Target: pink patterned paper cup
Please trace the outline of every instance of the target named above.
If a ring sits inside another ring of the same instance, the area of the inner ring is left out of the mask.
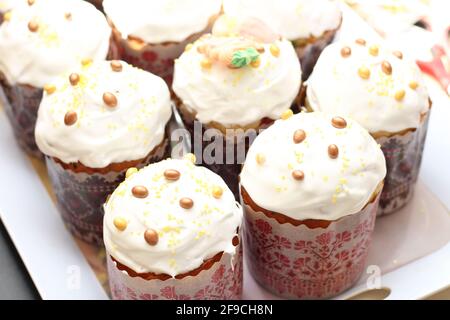
[[[387,137],[386,136],[376,137],[376,141],[380,144],[386,158],[387,170],[387,175],[385,179],[385,185],[380,200],[380,204],[378,212],[379,216],[390,214],[395,212],[407,205],[413,195],[418,178],[426,139],[429,119],[429,111],[423,119],[420,127],[415,130],[410,130],[401,134],[397,134]]]
[[[12,127],[14,135],[18,143],[26,153],[32,156],[43,159],[43,155],[38,148],[35,141],[34,132],[37,116],[38,109],[43,95],[43,90],[41,89],[26,85],[10,85],[0,74],[0,84],[3,90],[5,98],[5,110]]]
[[[322,221],[316,220],[296,221],[295,225],[291,222],[287,221],[283,215],[279,215],[270,217],[261,211],[256,211],[245,202],[243,206],[245,219],[244,228],[247,264],[250,272],[258,283],[275,294],[285,298],[294,299],[323,299],[335,296],[354,285],[362,274],[369,249],[377,211],[379,196],[358,213],[344,217],[335,221]],[[276,219],[281,217],[281,223]]]
[[[208,268],[204,268],[194,275],[189,275],[180,279],[174,278],[169,278],[164,280],[156,279],[147,280],[135,274],[132,277],[126,270],[119,270],[116,262],[108,255],[107,265],[112,298],[116,300],[237,300],[241,298],[242,292],[242,277],[243,273],[242,254],[242,247],[240,243],[236,248],[236,254],[233,256],[229,254],[222,254],[220,260],[215,262]]]
[[[203,31],[193,35],[181,42],[170,42],[155,44],[146,43],[139,39],[130,38],[125,40],[121,35],[120,31],[115,28],[114,24],[110,21],[113,31],[116,46],[118,50],[121,59],[135,66],[159,76],[165,80],[167,84],[171,87],[174,69],[174,62],[184,51],[186,46],[199,38],[204,34],[210,32],[214,19],[215,21],[216,16],[210,18],[209,26]]]
[[[47,168],[50,180],[56,196],[56,204],[69,231],[76,237],[88,243],[101,246],[103,243],[103,205],[109,196],[125,178],[125,174],[128,168],[133,167],[142,168],[148,164],[162,160],[168,156],[169,150],[169,142],[167,137],[163,142],[150,153],[145,159],[117,164],[114,164],[104,169],[93,169],[85,167],[80,164],[65,164],[60,161],[50,157],[46,157]]]

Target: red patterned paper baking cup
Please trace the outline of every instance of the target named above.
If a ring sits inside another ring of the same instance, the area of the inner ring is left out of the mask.
[[[99,172],[76,172],[70,169],[64,168],[61,163],[50,157],[46,157],[47,169],[52,186],[56,196],[56,204],[69,231],[76,237],[88,243],[99,245],[103,245],[103,205],[108,197],[118,186],[124,180],[127,167],[119,171],[111,170],[105,173]],[[159,161],[165,158],[168,153],[169,142],[167,138],[153,152],[136,166],[140,168],[150,163]]]
[[[375,140],[380,144],[386,159],[387,171],[387,175],[385,179],[385,185],[380,200],[380,204],[378,212],[379,216],[393,213],[404,207],[412,198],[419,174],[427,132],[429,119],[429,112],[420,127],[413,131],[411,130],[402,135],[396,135],[389,137],[380,137]]]
[[[152,280],[146,280],[138,276],[134,277],[130,276],[126,271],[122,271],[118,269],[115,262],[108,255],[107,263],[111,293],[113,299],[118,300],[236,300],[241,299],[242,294],[243,278],[242,247],[240,243],[236,248],[236,255],[223,254],[220,260],[216,262],[208,269],[203,270],[195,276],[188,276],[181,279],[172,278],[165,280],[154,279]]]
[[[36,145],[34,132],[39,106],[42,99],[43,90],[26,85],[11,85],[7,83],[6,79],[0,76],[0,84],[3,90],[5,98],[4,105],[7,116],[11,124],[15,138],[19,144],[26,153],[35,157],[43,159],[43,155]]]
[[[294,299],[322,299],[335,296],[354,285],[363,272],[371,241],[379,199],[379,195],[376,200],[368,205],[360,212],[331,222],[326,228],[319,227],[311,229],[304,224],[296,226],[288,222],[282,224],[260,212],[255,212],[250,206],[243,204],[245,220],[244,228],[247,264],[252,275],[259,284],[275,294],[285,298]]]

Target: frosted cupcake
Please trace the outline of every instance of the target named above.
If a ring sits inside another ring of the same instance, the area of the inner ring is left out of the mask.
[[[332,0],[282,0],[278,1],[268,0],[224,0],[224,13],[232,15],[243,15],[258,18],[266,23],[273,29],[280,33],[285,38],[293,42],[301,62],[303,73],[303,79],[307,79],[311,72],[321,52],[333,39],[335,34],[341,23],[341,13],[338,1]]]
[[[240,177],[242,201],[244,207],[247,260],[250,272],[260,284],[276,294],[288,298],[327,298],[338,294],[354,284],[363,271],[374,225],[380,192],[386,171],[384,156],[380,148],[368,132],[355,122],[338,116],[334,117],[321,113],[300,113],[286,120],[280,120],[259,135],[250,148]]]
[[[102,206],[108,196],[124,178],[126,170],[131,167],[141,167],[149,163],[164,159],[168,153],[169,142],[166,126],[171,116],[170,93],[164,81],[158,77],[120,61],[100,61],[90,64],[86,64],[72,73],[57,79],[48,85],[40,106],[36,127],[36,141],[40,149],[45,155],[50,178],[57,198],[57,205],[67,226],[74,235],[87,242],[98,244],[102,243]]]
[[[401,52],[389,50],[375,43],[367,43],[362,39],[358,39],[354,42],[336,43],[326,48],[320,58],[307,84],[307,105],[311,110],[327,112],[351,117],[368,130],[382,147],[386,157],[388,172],[385,182],[385,186],[380,203],[380,214],[395,212],[406,204],[412,196],[418,176],[427,129],[428,117],[431,104],[420,70],[414,62],[404,58]]]
[[[110,286],[113,299],[168,300],[222,300],[239,299],[242,291],[242,251],[239,231],[242,221],[242,208],[236,204],[232,193],[220,177],[204,167],[196,167],[191,160],[173,160],[169,159],[146,167],[140,170],[130,170],[125,181],[116,189],[105,205],[104,230],[104,238],[107,254]]]
[[[201,162],[220,175],[239,199],[237,177],[249,143],[259,131],[284,115],[297,98],[301,82],[301,68],[292,44],[287,40],[281,38],[258,20],[250,19],[239,20],[228,16],[222,16],[217,20],[212,33],[204,36],[194,43],[187,46],[186,50],[176,62],[173,89],[176,95],[176,102],[185,124],[191,134],[193,151]]]
[[[42,97],[42,90],[51,82],[53,78],[78,66],[83,61],[105,59],[109,50],[111,31],[104,16],[89,3],[79,0],[35,0],[16,6],[13,10],[9,11],[4,22],[0,27],[0,84],[7,98],[6,111],[12,125],[16,137],[21,146],[30,154],[41,156],[36,146],[34,138],[34,130],[38,107]]]
[[[174,59],[178,58],[188,43],[197,39],[200,35],[209,31],[213,22],[221,10],[222,0],[161,0],[157,1],[139,0],[104,0],[103,4],[104,10],[107,15],[114,30],[114,37],[121,54],[122,59],[162,77],[171,85],[173,74],[173,65]]]

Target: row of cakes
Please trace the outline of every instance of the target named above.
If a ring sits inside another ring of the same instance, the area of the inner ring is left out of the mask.
[[[244,236],[252,274],[267,288],[285,297],[325,297],[335,295],[353,284],[362,272],[380,196],[383,211],[391,212],[404,205],[411,196],[420,163],[430,103],[417,67],[400,54],[358,38],[352,43],[337,43],[325,48],[312,75],[300,92],[302,73],[294,45],[255,18],[220,16],[211,32],[190,43],[175,63],[172,96],[192,137],[210,127],[225,136],[228,129],[266,129],[249,148],[238,186],[241,163],[206,165],[223,178],[186,160],[168,160],[157,163],[168,155],[171,134],[166,126],[171,115],[169,88],[162,79],[122,61],[102,61],[109,54],[118,59],[123,53],[100,12],[78,0],[35,0],[9,12],[0,31],[0,70],[3,74],[2,85],[10,106],[7,110],[20,135],[27,133],[44,154],[63,218],[71,231],[86,241],[101,244],[103,231],[109,259],[110,281],[114,298],[167,298],[170,279],[180,298],[239,298],[242,282],[240,237]],[[294,104],[315,112],[293,116],[289,108]],[[243,210],[236,206],[229,187],[242,200]],[[196,163],[202,163],[206,146],[200,148]],[[36,130],[30,119],[39,108]],[[102,204],[114,192],[105,206],[104,231]],[[33,86],[28,82],[39,78],[40,84]],[[195,130],[195,122],[201,123],[200,132]],[[375,140],[384,148],[385,159]],[[148,163],[156,163],[138,171]]]

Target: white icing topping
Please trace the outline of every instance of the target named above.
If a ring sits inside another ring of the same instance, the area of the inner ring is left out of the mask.
[[[258,18],[262,20],[289,40],[296,40],[310,37],[311,36],[320,37],[324,32],[335,29],[339,26],[341,19],[341,14],[338,1],[332,0],[280,0],[276,1],[272,0],[224,0],[224,12],[231,15],[244,15]]]
[[[196,113],[196,119],[205,124],[214,121],[226,126],[237,125],[244,126],[259,121],[265,117],[277,119],[289,108],[298,94],[301,83],[301,68],[295,51],[291,43],[286,40],[277,40],[273,43],[259,43],[265,50],[259,55],[260,63],[258,67],[248,66],[234,69],[222,64],[213,62],[211,68],[205,68],[200,65],[205,58],[204,54],[198,52],[198,47],[209,44],[219,47],[225,47],[233,42],[246,41],[240,36],[221,36],[209,35],[201,38],[175,62],[173,89],[186,107]],[[271,47],[279,48],[279,57],[271,54]]]
[[[242,221],[242,209],[236,204],[232,193],[220,177],[206,168],[197,167],[187,160],[173,160],[169,159],[149,166],[134,174],[118,187],[105,206],[104,229],[104,241],[108,253],[121,263],[138,273],[152,272],[158,274],[167,274],[173,276],[189,272],[197,268],[206,260],[221,252],[235,254],[237,249],[231,244]],[[147,229],[154,229],[158,234],[158,241],[156,245],[149,245],[143,236]],[[147,198],[142,199],[132,196],[132,189],[136,186],[145,186],[149,192]],[[167,168],[176,170],[181,174],[178,181],[169,181],[163,176]],[[185,197],[192,199],[194,203],[192,209],[183,209],[178,202]],[[119,231],[113,223],[116,218],[125,219],[127,225],[125,230]],[[219,199],[212,196],[213,187],[222,187],[223,193]]]
[[[0,28],[0,72],[4,73],[9,83],[14,84],[26,84],[41,88],[54,77],[78,65],[81,59],[104,59],[108,53],[111,30],[103,14],[90,4],[84,1],[72,0],[36,0],[34,4],[15,7],[11,12],[10,21],[4,22]],[[38,23],[38,30],[32,33],[28,26],[30,20]],[[71,14],[70,20],[66,18],[66,12]]]
[[[27,0],[0,0],[0,12],[5,12],[11,9],[15,6],[20,3],[26,3]]]
[[[105,12],[125,39],[130,35],[139,38],[147,43],[180,42],[185,40],[190,36],[206,29],[208,25],[210,18],[218,14],[221,10],[221,0],[160,0],[156,1],[142,0],[127,0],[125,4],[123,0],[104,0],[103,4]]]
[[[420,71],[416,64],[406,58],[399,59],[389,50],[380,46],[378,55],[370,55],[370,47],[377,44],[369,43],[365,46],[350,41],[332,44],[323,51],[308,81],[307,96],[311,108],[316,111],[320,111],[352,117],[372,133],[384,131],[395,133],[410,128],[417,128],[420,124],[421,114],[427,112],[429,107],[428,94]],[[370,79],[364,79],[359,76],[358,71],[362,66],[370,70]],[[392,70],[392,75],[383,72],[382,67],[383,60],[390,63]],[[347,57],[341,56],[341,49],[346,46],[351,47],[351,55]],[[395,99],[396,95],[403,90],[405,94],[402,99]],[[413,89],[409,86],[413,82],[417,83],[417,88]]]
[[[389,35],[393,33],[403,32],[410,28],[415,22],[419,21],[422,17],[427,16],[430,11],[426,1],[422,0],[378,0],[374,1],[358,0],[347,0],[347,4],[348,2],[364,20],[375,29],[385,35]]]
[[[321,113],[299,113],[286,120],[280,120],[259,135],[250,148],[240,177],[242,185],[256,204],[262,208],[286,215],[297,220],[313,219],[334,220],[359,212],[368,202],[386,175],[385,159],[380,148],[367,131],[354,121],[347,119],[347,127],[343,129],[335,128],[332,124],[332,116]],[[295,143],[293,138],[295,130],[304,130],[306,138],[303,142]],[[339,148],[339,156],[333,160],[328,153],[328,147],[333,144]],[[295,180],[291,174],[297,169],[304,173],[304,180]],[[258,156],[266,159],[258,164]]]
[[[123,70],[119,73],[112,70],[110,62],[104,61],[82,67],[75,71],[81,77],[77,86],[70,85],[68,73],[51,84],[56,86],[56,90],[53,94],[45,93],[39,110],[36,128],[36,140],[39,147],[44,154],[57,158],[66,163],[80,162],[85,165],[92,168],[102,168],[114,163],[143,159],[158,145],[162,142],[165,132],[165,126],[171,116],[170,94],[166,84],[161,78],[121,62]],[[118,102],[116,107],[108,107],[103,99],[103,94],[108,92],[114,94]],[[77,115],[77,121],[72,125],[66,125],[64,119],[68,111],[74,111]]]

